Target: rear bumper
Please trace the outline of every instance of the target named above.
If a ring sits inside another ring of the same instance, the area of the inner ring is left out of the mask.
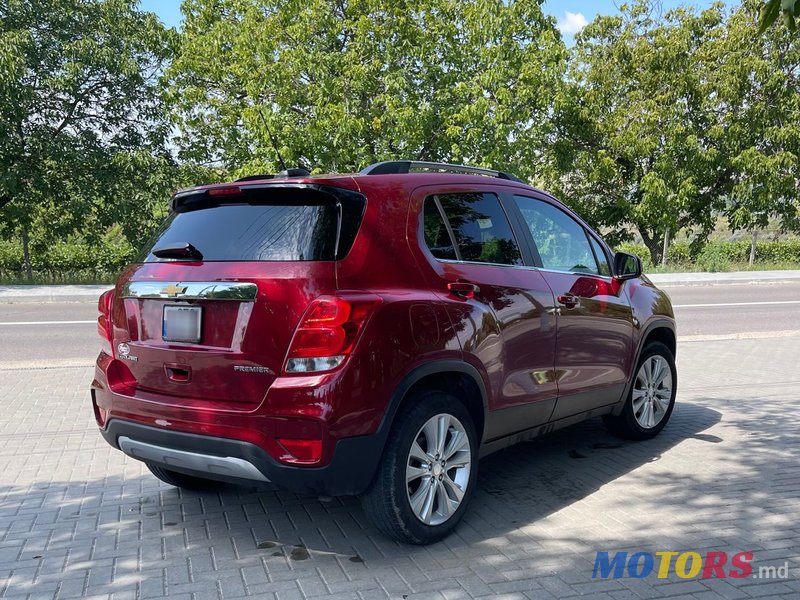
[[[275,383],[261,405],[226,403],[142,392],[129,386],[114,370],[115,359],[102,352],[97,361],[94,380],[91,385],[91,397],[97,423],[104,438],[114,447],[139,460],[180,472],[207,478],[249,484],[267,481],[288,489],[334,496],[359,494],[367,489],[378,466],[387,434],[384,428],[373,427],[374,419],[338,417],[342,411],[346,417],[354,413],[349,407],[337,412],[336,407],[342,402],[350,401],[350,396],[343,394],[338,378],[331,375],[296,378]],[[317,462],[305,461],[292,454],[283,443],[289,440],[321,440],[321,456]]]
[[[382,451],[382,441],[378,434],[341,439],[336,444],[331,461],[324,467],[295,467],[278,463],[263,449],[252,443],[237,440],[162,429],[120,419],[111,419],[101,433],[109,444],[136,459],[186,474],[240,484],[273,483],[284,488],[334,496],[361,494],[369,486]]]

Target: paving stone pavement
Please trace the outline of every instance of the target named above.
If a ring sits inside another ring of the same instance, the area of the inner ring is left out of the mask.
[[[623,442],[609,436],[597,420],[498,453],[481,462],[478,493],[465,520],[448,540],[428,547],[401,546],[372,530],[355,499],[324,500],[282,491],[228,487],[220,494],[183,493],[154,479],[141,464],[108,447],[95,430],[88,399],[89,367],[0,370],[0,598],[151,598],[202,599],[385,598],[458,600],[466,598],[541,599],[585,596],[597,599],[800,597],[800,337],[687,343],[678,348],[679,396],[671,422],[658,438],[643,443]],[[691,551],[754,552],[754,565],[789,565],[788,579],[679,579],[672,571],[668,578],[591,579],[596,551]]]

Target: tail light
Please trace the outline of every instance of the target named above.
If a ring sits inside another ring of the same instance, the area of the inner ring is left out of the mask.
[[[361,294],[344,297],[325,296],[315,299],[309,306],[296,330],[290,346],[284,371],[288,373],[302,373],[328,371],[337,368],[351,352],[367,320],[374,308],[380,301],[380,297],[369,294]]]
[[[108,290],[101,295],[98,301],[98,309],[99,313],[97,326],[99,335],[101,339],[101,350],[106,353],[113,356],[112,342],[113,340],[113,333],[111,311],[114,298],[114,290]]]

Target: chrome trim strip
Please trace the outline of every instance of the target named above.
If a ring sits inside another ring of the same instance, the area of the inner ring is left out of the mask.
[[[258,288],[255,283],[245,282],[139,282],[128,282],[123,289],[122,298],[129,298],[172,299],[185,300],[192,299],[231,300],[252,302],[256,299]]]
[[[120,449],[126,454],[138,460],[157,463],[164,466],[185,469],[192,471],[265,482],[271,481],[261,473],[254,464],[240,458],[208,455],[170,448],[163,447],[131,439],[125,436],[119,436],[118,441]]]

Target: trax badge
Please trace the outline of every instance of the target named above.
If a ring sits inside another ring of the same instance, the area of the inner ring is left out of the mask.
[[[117,345],[118,359],[126,360],[134,362],[138,361],[138,357],[130,354],[130,346],[126,343],[121,343]]]

